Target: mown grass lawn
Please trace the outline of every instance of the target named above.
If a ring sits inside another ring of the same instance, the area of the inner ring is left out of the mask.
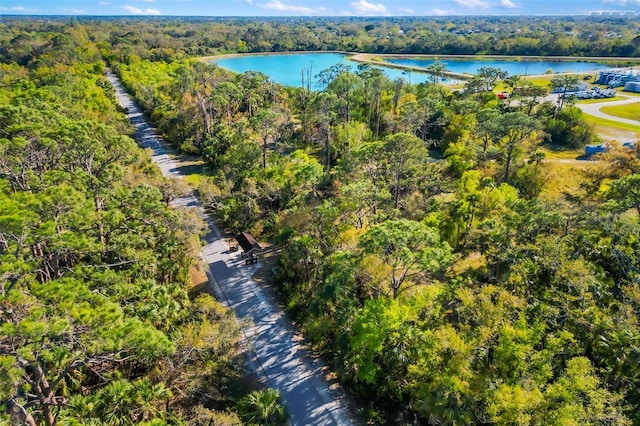
[[[527,77],[523,79],[532,83],[537,86],[541,86],[549,88],[550,81],[555,76],[552,74],[548,75],[540,76]],[[504,80],[498,83],[494,89],[494,92],[511,91],[511,88],[505,84]]]
[[[618,117],[633,120],[638,120],[640,125],[640,102],[637,103],[635,103],[620,105],[616,105],[606,106],[601,108],[601,112]]]
[[[584,113],[583,117],[585,121],[593,126],[596,133],[597,133],[606,139],[626,140],[640,137],[640,121],[638,126],[625,123],[621,123],[616,121],[593,116]]]
[[[524,77],[524,79],[532,83],[537,86],[545,87],[550,89],[550,83],[553,78],[558,76],[558,74],[549,74],[545,75],[540,75]],[[496,87],[494,91],[498,92],[503,91],[509,89],[507,85],[502,80]],[[568,74],[578,76],[581,82],[585,74]],[[588,84],[591,80],[587,81]]]
[[[525,79],[530,82],[534,84],[534,85],[547,87],[549,86],[552,78],[557,77],[553,74],[548,74],[550,75],[538,76],[526,77]]]

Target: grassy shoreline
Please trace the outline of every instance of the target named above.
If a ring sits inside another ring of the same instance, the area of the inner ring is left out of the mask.
[[[508,61],[531,62],[544,61],[559,62],[570,62],[617,63],[624,64],[626,68],[632,63],[640,66],[640,58],[622,57],[618,58],[610,57],[583,57],[561,56],[516,56],[494,55],[445,55],[423,54],[378,54],[351,52],[335,50],[323,50],[321,51],[295,51],[273,52],[241,53],[224,54],[211,56],[200,57],[196,59],[203,62],[210,62],[214,60],[238,57],[257,56],[292,55],[307,54],[334,53],[346,55],[348,60],[361,63],[428,74],[423,68],[414,66],[390,63],[385,61],[386,58],[399,58],[434,59],[480,60]],[[472,74],[445,71],[443,75],[456,79],[465,80],[472,78]],[[555,73],[549,75],[564,74],[589,74],[594,71]]]
[[[375,56],[382,57],[412,57],[428,59],[440,58],[451,59],[459,59],[480,60],[485,59],[511,61],[540,61],[563,62],[595,62],[599,63],[606,62],[629,62],[635,64],[640,64],[640,58],[628,57],[594,57],[562,56],[547,56],[535,55],[531,56],[515,55],[467,55],[463,54],[459,55],[429,54],[375,54]]]
[[[361,54],[355,54],[350,59],[357,62],[391,68],[406,70],[428,74],[424,68],[415,66],[391,63],[374,59],[380,57],[384,59],[384,57],[390,57],[385,55]],[[466,80],[473,78],[473,75],[469,74],[449,71],[443,71],[443,75],[457,79]]]
[[[524,62],[528,61],[575,62],[616,63],[628,63],[631,65],[640,65],[640,58],[632,57],[600,57],[596,56],[590,57],[568,56],[545,56],[499,55],[469,55],[417,54],[411,53],[395,54],[383,54],[375,53],[354,52],[335,50],[320,50],[316,51],[293,51],[271,52],[256,52],[232,53],[200,57],[196,58],[205,62],[216,59],[222,59],[234,57],[255,56],[289,55],[300,54],[337,53],[346,55],[357,61],[361,58],[365,59],[369,57],[392,58],[396,57],[401,58],[447,59],[456,59],[479,60],[487,59],[499,61],[520,61]],[[379,60],[373,62],[380,64]]]
[[[341,51],[337,50],[323,50],[321,51],[294,51],[272,52],[256,52],[234,53],[215,55],[210,56],[198,57],[196,59],[203,62],[208,62],[212,60],[232,58],[237,57],[260,56],[294,55],[303,54],[335,53],[339,54],[343,54],[349,56],[354,56],[358,54],[354,52]]]

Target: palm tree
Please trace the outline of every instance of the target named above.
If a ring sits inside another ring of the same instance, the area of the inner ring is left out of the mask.
[[[447,71],[446,64],[439,61],[435,61],[435,62],[425,67],[427,73],[431,74],[431,80],[433,84],[440,84],[444,78]]]
[[[281,400],[280,390],[269,388],[252,392],[243,398],[238,403],[238,410],[242,419],[248,424],[253,425],[287,425],[289,416],[285,407]]]

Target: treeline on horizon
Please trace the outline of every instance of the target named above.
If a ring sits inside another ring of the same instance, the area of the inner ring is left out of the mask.
[[[5,236],[1,272],[15,281],[0,301],[9,325],[1,327],[3,403],[15,401],[43,420],[47,404],[29,392],[37,368],[21,359],[35,360],[63,378],[50,390],[61,414],[74,419],[92,409],[110,410],[114,424],[132,424],[143,418],[157,423],[209,424],[213,420],[268,424],[252,416],[235,384],[232,343],[226,313],[214,301],[185,296],[187,255],[177,267],[173,257],[195,247],[186,243],[199,229],[164,204],[176,191],[144,162],[125,155],[100,175],[88,175],[70,155],[96,138],[93,131],[80,132],[57,114],[114,125],[117,133],[128,133],[102,77],[105,59],[165,138],[183,152],[199,156],[205,165],[196,182],[199,197],[220,224],[233,233],[244,229],[275,243],[280,256],[275,284],[284,305],[359,404],[362,416],[371,424],[512,425],[640,425],[640,162],[637,151],[616,146],[583,168],[544,157],[556,151],[577,150],[599,139],[571,98],[558,104],[543,101],[547,89],[487,67],[458,91],[440,85],[437,72],[431,82],[416,85],[402,79],[391,80],[376,68],[336,66],[318,73],[326,89],[318,91],[280,86],[258,71],[237,75],[190,57],[200,50],[187,35],[225,38],[227,27],[181,20],[111,20],[26,21],[0,26],[3,108],[0,159],[1,195],[17,213],[0,217],[0,236]],[[88,316],[72,335],[65,309],[71,302],[109,298],[111,310],[156,339],[116,340]],[[86,340],[101,333],[110,338],[104,346],[89,346],[86,351],[126,349],[139,368],[117,362],[119,353],[107,352],[113,372],[97,376],[83,366],[65,373]],[[69,254],[62,283],[40,276],[44,259],[55,253]],[[45,158],[44,149],[60,151],[60,169],[50,170],[27,160]],[[46,351],[40,353],[30,340],[15,340],[26,330],[36,334],[48,329]],[[130,140],[117,138],[121,151],[98,147],[100,156],[134,150]],[[497,84],[520,89],[503,101],[495,96]],[[124,393],[130,402],[115,412],[107,402]],[[181,311],[167,307],[169,289],[180,296]],[[188,373],[174,377],[167,367],[176,358]],[[558,87],[576,82],[576,77],[556,76],[551,83]],[[69,186],[86,197],[55,197]],[[262,49],[257,39],[245,43],[248,50]],[[58,353],[50,341],[67,343]],[[148,235],[153,244],[146,245],[137,234]],[[255,405],[268,411],[267,398]],[[77,241],[68,231],[86,233]],[[160,351],[152,343],[170,341]]]
[[[374,53],[451,54],[528,56],[565,56],[640,57],[640,21],[636,19],[611,19],[562,16],[548,17],[424,17],[366,18],[362,17],[288,18],[267,17],[245,18],[221,17],[80,17],[3,17],[3,22],[15,31],[35,20],[47,24],[73,19],[93,26],[96,39],[108,44],[112,53],[118,53],[121,47],[126,47],[124,54],[147,55],[137,49],[153,52],[154,58],[167,60],[187,56],[202,56],[231,53],[335,50]],[[10,47],[20,50],[20,43],[17,39]],[[100,32],[109,33],[109,40],[99,37]]]

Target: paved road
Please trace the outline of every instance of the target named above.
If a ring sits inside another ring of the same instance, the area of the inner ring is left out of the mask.
[[[602,102],[589,104],[577,103],[576,104],[584,113],[598,117],[623,123],[640,126],[640,116],[638,120],[634,120],[618,117],[601,112],[600,109],[606,106],[617,105],[631,104],[640,102],[640,97],[629,97],[626,99],[622,100]]]
[[[219,230],[193,195],[175,200],[174,205],[199,209],[209,226],[209,231],[205,237],[206,244],[201,254],[209,269],[210,282],[220,301],[234,310],[241,323],[250,323],[243,331],[251,348],[252,365],[268,386],[279,389],[292,416],[291,421],[292,425],[349,425],[357,423],[345,405],[339,391],[332,389],[324,377],[325,366],[317,360],[311,358],[287,317],[250,277],[259,265],[246,266],[239,252],[231,253]],[[181,178],[176,163],[172,158],[170,148],[163,143],[125,92],[114,74],[109,73],[108,77],[116,92],[116,96],[121,106],[128,108],[128,116],[136,130],[136,140],[141,147],[151,149],[153,158],[165,176]]]

